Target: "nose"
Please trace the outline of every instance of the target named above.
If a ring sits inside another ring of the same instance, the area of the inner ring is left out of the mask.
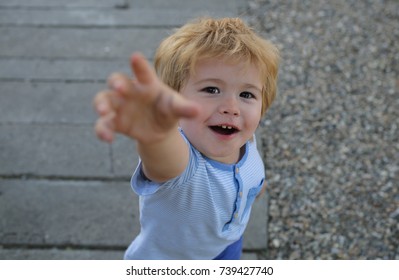
[[[227,96],[221,100],[221,104],[220,105],[219,110],[221,114],[227,114],[235,116],[239,116],[240,114],[239,104],[236,96],[232,95],[228,95],[230,96]]]

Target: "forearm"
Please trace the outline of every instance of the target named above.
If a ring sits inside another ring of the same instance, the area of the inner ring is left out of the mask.
[[[176,127],[171,130],[170,133],[166,134],[164,138],[158,141],[149,143],[138,142],[137,145],[138,152],[143,165],[143,171],[146,177],[152,181],[161,183],[176,177],[183,173],[189,161],[189,149],[187,144]]]

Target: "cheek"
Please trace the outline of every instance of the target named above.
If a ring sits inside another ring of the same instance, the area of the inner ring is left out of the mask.
[[[258,113],[257,110],[255,110],[253,111],[248,113],[246,120],[249,129],[255,131],[258,126],[259,126],[261,114],[260,111]]]
[[[210,103],[209,101],[205,102],[203,100],[197,101],[199,100],[194,100],[199,107],[200,107],[200,111],[198,115],[193,119],[191,119],[192,121],[197,123],[197,125],[203,124],[201,125],[203,125],[207,123],[207,121],[211,118],[215,111],[215,108],[214,104]]]
[[[179,124],[181,128],[182,128],[186,135],[189,139],[195,136],[198,132],[200,128],[200,121],[197,119],[198,117],[194,119],[184,119],[180,120]]]

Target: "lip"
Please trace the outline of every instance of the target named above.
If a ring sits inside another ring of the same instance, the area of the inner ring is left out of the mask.
[[[209,127],[218,126],[223,127],[221,126],[230,127],[238,131],[240,131],[239,127],[236,125],[232,123],[219,123],[215,124],[211,124],[207,126]]]
[[[209,125],[208,127],[211,132],[219,139],[224,141],[229,140],[230,140],[236,136],[240,131],[240,130],[236,125],[229,123],[223,123],[221,124]],[[218,127],[229,128],[234,130],[231,134],[227,134],[221,133],[211,127]]]
[[[229,127],[230,127],[238,132],[239,130],[239,129],[236,125],[227,123],[222,123],[224,124],[220,124],[216,126]]]

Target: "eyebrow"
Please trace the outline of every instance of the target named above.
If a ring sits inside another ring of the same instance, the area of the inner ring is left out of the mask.
[[[204,78],[206,79],[202,79],[194,83],[194,85],[195,85],[208,82],[212,82],[221,84],[225,84],[225,82],[223,80],[214,78]]]
[[[258,87],[252,84],[247,83],[243,85],[246,87],[244,88],[252,88],[260,92],[262,92],[261,88]]]

